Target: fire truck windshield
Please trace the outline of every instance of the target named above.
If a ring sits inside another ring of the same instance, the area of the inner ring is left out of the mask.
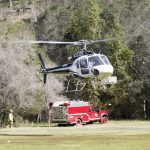
[[[99,112],[99,108],[93,107],[92,108],[92,112]]]

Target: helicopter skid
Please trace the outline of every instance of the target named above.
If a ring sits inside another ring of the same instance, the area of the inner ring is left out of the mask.
[[[83,90],[86,85],[86,83],[85,82],[77,81],[76,83],[72,83],[75,85],[73,87],[71,86],[72,82],[71,84],[72,80],[68,80],[66,91],[67,92],[75,92]]]

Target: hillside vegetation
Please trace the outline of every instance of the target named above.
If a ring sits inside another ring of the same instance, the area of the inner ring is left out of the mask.
[[[48,102],[69,99],[82,99],[87,100],[110,110],[110,116],[116,119],[120,118],[129,119],[150,118],[150,101],[149,97],[150,83],[150,45],[149,41],[150,37],[150,1],[144,0],[136,0],[132,1],[128,0],[80,0],[54,0],[0,0],[0,85],[0,124],[4,123],[7,118],[4,117],[9,109],[13,109],[15,116],[34,121],[36,120],[38,114],[46,110]],[[101,87],[95,91],[89,84],[82,92],[68,94],[64,92],[66,78],[57,76],[48,76],[47,84],[43,87],[43,77],[38,73],[39,65],[39,61],[37,55],[38,50],[43,54],[47,66],[51,67],[68,62],[66,58],[79,48],[47,45],[33,45],[14,41],[33,40],[47,40],[70,41],[75,41],[83,39],[94,40],[99,38],[116,38],[112,41],[107,43],[102,43],[90,46],[90,48],[98,52],[100,51],[108,56],[115,70],[114,75],[118,76],[118,83],[105,89]],[[106,104],[112,103],[111,108],[110,107]]]

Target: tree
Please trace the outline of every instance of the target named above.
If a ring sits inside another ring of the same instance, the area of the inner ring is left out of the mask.
[[[130,84],[134,85],[131,91],[130,95],[135,104],[138,111],[135,112],[137,117],[140,118],[146,118],[144,119],[150,118],[150,111],[149,104],[150,106],[149,96],[148,92],[150,88],[149,84],[150,68],[150,55],[149,46],[147,40],[147,38],[142,35],[138,35],[140,36],[134,38],[130,43],[130,47],[134,50],[135,55],[134,56],[134,70],[133,68],[134,75],[134,79],[133,83]],[[142,84],[139,86],[138,82]],[[136,91],[140,91],[138,93],[138,95]]]
[[[93,40],[101,37],[100,32],[101,34],[102,25],[102,21],[100,17],[100,15],[101,11],[99,6],[97,2],[97,0],[93,0],[93,1],[88,0],[86,1],[82,0],[82,1],[77,3],[77,8],[75,11],[75,12],[71,18],[70,26],[65,36],[65,39],[68,40],[74,41],[77,40],[85,39],[89,40]],[[81,3],[85,2],[84,3],[84,4]]]
[[[126,45],[123,40],[123,35],[124,35],[122,27],[120,23],[120,21],[116,14],[111,10],[108,11],[104,11],[103,15],[102,15],[105,21],[104,32],[103,34],[105,34],[107,38],[113,39],[111,41],[105,44],[106,46],[104,47],[108,50],[107,51],[106,53],[110,60],[114,68],[114,75],[117,76],[118,81],[117,82],[117,83],[109,88],[107,88],[106,92],[109,93],[112,105],[111,113],[113,117],[117,117],[130,118],[131,116],[131,104],[129,98],[129,88],[128,84],[129,82],[132,78],[132,67],[133,63],[132,61],[133,55],[133,51],[129,49]],[[125,108],[128,107],[128,110]]]
[[[112,63],[114,67],[115,71],[114,71],[117,76],[119,80],[128,80],[130,79],[130,75],[129,73],[131,68],[133,55],[133,51],[132,51],[127,47],[123,41],[123,32],[120,25],[119,20],[118,18],[114,18],[113,22],[113,26],[112,33],[109,37],[113,39],[113,38],[115,39],[108,43],[108,44],[110,48],[111,52],[109,55],[110,60]]]
[[[12,0],[9,0],[10,5],[9,3],[10,7],[14,6],[12,4]]]

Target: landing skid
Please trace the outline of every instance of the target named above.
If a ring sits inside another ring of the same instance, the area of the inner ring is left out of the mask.
[[[86,85],[86,83],[84,82],[79,81],[75,82],[75,81],[72,83],[71,84],[72,80],[68,80],[67,87],[66,88],[66,92],[75,92],[83,90]],[[72,86],[72,84],[73,84],[73,85]]]
[[[87,79],[83,80],[84,79],[80,80],[77,80],[69,79],[67,85],[65,93],[66,92],[75,92],[83,90],[85,87],[86,86],[89,84],[92,84],[93,90],[96,90],[100,88],[106,89],[107,85],[112,85],[116,83],[117,82],[117,78],[115,76],[111,76],[113,77],[110,77],[106,80],[101,80],[101,81],[96,79],[96,77],[94,80],[94,78],[90,80],[85,80]]]
[[[82,81],[80,80],[76,81],[72,79],[70,79],[69,81],[68,79],[67,88],[66,86],[66,91],[64,92],[75,92],[83,90],[85,87],[86,86],[90,83],[85,80],[84,79],[84,83],[82,79]],[[99,86],[101,82],[99,80],[99,82],[96,80],[92,80],[91,79],[90,84],[92,84],[93,89],[96,90]]]

